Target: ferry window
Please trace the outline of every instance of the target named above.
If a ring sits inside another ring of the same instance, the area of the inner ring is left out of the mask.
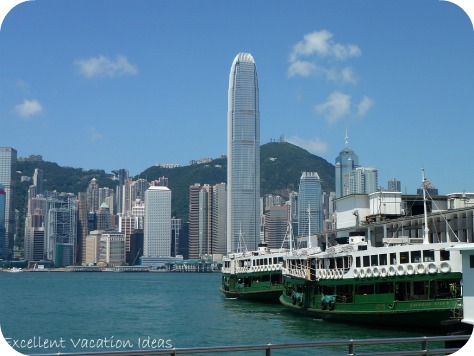
[[[474,255],[470,255],[470,268],[474,268]]]
[[[440,259],[441,261],[445,261],[450,259],[450,252],[446,250],[441,250],[440,253]]]
[[[363,256],[363,263],[364,267],[369,267],[370,265],[370,256]]]
[[[400,263],[403,264],[408,263],[409,261],[409,259],[408,252],[401,252],[400,255]]]
[[[387,255],[385,254],[380,254],[379,257],[379,262],[381,266],[386,265],[387,265]]]
[[[357,285],[356,288],[356,294],[361,295],[375,294],[374,293],[374,285],[372,284],[368,284],[366,285]]]
[[[283,262],[283,257],[278,257],[278,262]]]
[[[390,253],[390,264],[392,265],[396,265],[397,263],[396,253]]]
[[[423,250],[423,261],[426,262],[430,262],[435,260],[434,255],[434,250]]]
[[[417,263],[421,262],[421,251],[411,251],[411,262],[413,263]]]
[[[389,282],[385,282],[381,283],[377,283],[376,285],[377,293],[381,294],[386,293],[392,293],[393,291],[393,283]]]
[[[277,264],[277,257],[274,257],[273,260],[273,264]]]
[[[356,257],[356,267],[361,267],[361,264],[360,257]]]
[[[378,266],[378,255],[372,255],[371,258],[371,266]]]

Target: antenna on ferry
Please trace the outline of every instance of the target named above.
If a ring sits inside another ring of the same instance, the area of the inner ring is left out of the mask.
[[[311,215],[310,202],[308,205],[308,238],[308,248],[311,248]]]
[[[422,186],[423,194],[424,214],[424,222],[425,228],[424,226],[423,240],[423,244],[429,244],[429,232],[427,216],[427,211],[426,196],[425,181],[426,181],[424,173],[424,168],[422,168]]]

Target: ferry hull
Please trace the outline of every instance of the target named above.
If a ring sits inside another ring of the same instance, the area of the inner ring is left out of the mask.
[[[401,305],[399,310],[390,310],[388,306],[385,311],[362,311],[350,310],[341,305],[336,304],[333,310],[324,310],[311,307],[307,307],[293,304],[292,300],[281,295],[280,301],[283,305],[300,314],[318,319],[340,322],[363,324],[369,324],[383,326],[390,326],[400,328],[415,329],[438,330],[445,329],[444,325],[447,321],[451,322],[455,321],[460,322],[461,320],[459,313],[460,302],[451,300],[439,301],[439,303],[452,305],[452,309],[443,308],[441,309],[426,309],[422,310],[414,309],[407,309],[403,310]],[[407,307],[411,304],[408,302]]]
[[[263,290],[258,289],[254,290],[248,290],[244,292],[234,291],[228,291],[224,290],[224,287],[219,288],[224,294],[227,298],[235,298],[244,300],[248,300],[269,303],[279,303],[279,298],[282,293],[282,288],[278,288]]]

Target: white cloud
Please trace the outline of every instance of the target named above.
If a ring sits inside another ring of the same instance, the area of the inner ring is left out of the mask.
[[[125,56],[120,55],[113,59],[100,55],[101,56],[88,58],[75,61],[75,65],[78,66],[80,73],[87,78],[102,77],[106,77],[111,78],[128,75],[131,76],[136,75],[138,71],[137,67],[129,62]]]
[[[331,59],[342,61],[355,57],[359,57],[362,53],[359,47],[353,44],[343,44],[337,43],[332,40],[333,34],[326,30],[321,30],[306,34],[301,41],[297,42],[293,47],[289,57],[290,59],[290,65],[288,69],[288,75],[291,77],[299,75],[305,77],[310,75],[323,73],[329,81],[339,81],[357,84],[357,78],[352,70],[348,67],[341,70],[337,68],[329,68]]]
[[[357,84],[358,80],[357,76],[355,74],[350,67],[346,67],[341,70],[341,78],[343,82],[347,82],[353,84]]]
[[[371,109],[375,102],[374,101],[374,100],[366,96],[364,96],[360,103],[358,105],[357,112],[357,116],[361,117],[366,115],[370,109]]]
[[[297,136],[293,136],[288,139],[285,140],[304,149],[314,154],[321,155],[325,154],[327,152],[327,148],[328,146],[326,142],[324,142],[318,138],[314,139],[304,139]]]
[[[316,71],[316,66],[312,63],[305,61],[299,61],[299,60],[290,64],[290,66],[288,70],[288,74],[290,77],[298,75],[305,77],[310,75]]]
[[[304,35],[303,40],[296,43],[293,47],[290,57],[290,62],[293,62],[305,56],[310,56],[315,54],[321,57],[332,57],[341,60],[345,60],[352,57],[359,57],[361,54],[361,50],[357,45],[351,44],[345,45],[332,41],[333,34],[326,30],[320,30],[322,31],[317,31]]]
[[[27,100],[25,99],[22,103],[15,106],[14,108],[14,112],[19,116],[24,119],[28,119],[35,115],[40,114],[43,110],[43,108],[39,101],[35,99],[31,100]]]
[[[350,114],[351,100],[351,96],[340,92],[332,92],[329,96],[325,102],[316,106],[315,109],[316,111],[324,116],[329,124],[335,123],[345,116]]]

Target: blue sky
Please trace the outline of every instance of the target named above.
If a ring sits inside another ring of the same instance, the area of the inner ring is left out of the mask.
[[[474,190],[474,166],[472,162],[474,122],[474,30],[469,18],[456,4],[434,0],[250,0],[37,0],[17,5],[6,17],[0,30],[0,146],[13,146],[21,157],[39,153],[46,160],[65,166],[111,170],[125,167],[133,176],[158,162],[187,165],[190,160],[226,154],[228,80],[232,61],[239,52],[250,52],[256,61],[260,90],[261,144],[281,136],[332,163],[344,145],[346,129],[349,136],[349,145],[359,156],[361,165],[379,169],[379,186],[386,186],[390,178],[401,180],[404,193],[414,193],[420,184],[422,166],[427,177],[442,194]]]

